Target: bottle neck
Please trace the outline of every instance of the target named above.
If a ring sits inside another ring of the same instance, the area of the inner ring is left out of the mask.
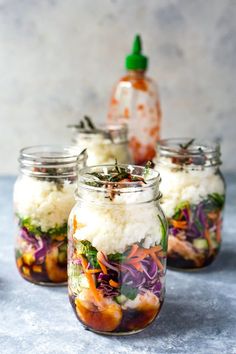
[[[146,71],[144,70],[127,70],[128,75],[132,77],[144,78],[145,76]]]

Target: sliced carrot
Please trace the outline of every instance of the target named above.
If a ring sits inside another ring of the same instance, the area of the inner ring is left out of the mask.
[[[130,259],[129,259],[127,263],[132,265],[137,269],[141,269],[141,264],[139,263],[149,255],[151,255],[157,253],[161,256],[165,256],[164,255],[162,251],[162,247],[159,245],[157,246],[155,246],[149,249],[139,248],[136,252],[134,256]],[[131,251],[132,253],[132,250]],[[160,252],[162,253],[159,253]]]
[[[22,258],[20,256],[16,261],[18,268],[22,268],[21,267],[23,264]]]
[[[114,281],[111,279],[110,281],[109,279],[109,284],[113,287],[118,288],[120,286],[118,282]]]
[[[151,248],[148,250],[146,251],[153,251],[151,252],[155,251],[153,252],[158,252],[162,250],[162,246],[160,245],[156,246],[155,246]]]
[[[99,264],[103,273],[103,274],[107,274],[107,270],[105,266],[99,261],[98,262]]]
[[[100,298],[94,281],[93,276],[92,274],[88,273],[87,272],[88,263],[86,259],[81,255],[80,257],[82,265],[84,272],[89,284],[89,287],[93,294],[96,301],[100,302]]]
[[[171,220],[171,224],[176,228],[182,229],[186,229],[187,227],[187,222],[185,221],[181,221]]]
[[[32,268],[33,271],[37,273],[41,273],[42,271],[42,266],[40,265],[34,265]]]
[[[140,247],[136,244],[133,244],[130,252],[127,257],[128,258],[129,258],[133,257],[139,248]]]
[[[133,259],[129,259],[127,263],[130,264],[135,264],[143,260],[147,255],[146,253],[142,253],[144,254],[136,255],[138,256],[131,258]]]
[[[138,271],[142,271],[142,267],[140,262],[139,262],[135,264],[132,264],[133,267]]]
[[[75,215],[74,214],[73,223],[73,234],[78,230],[86,226],[87,225],[78,222]]]
[[[107,270],[106,266],[102,263],[102,261],[103,257],[104,257],[102,252],[99,251],[97,254],[97,260],[101,268],[103,273],[106,274],[108,273]]]
[[[212,220],[217,219],[218,215],[218,213],[214,212],[209,212],[207,215],[209,219],[214,219]]]
[[[151,254],[151,256],[156,263],[159,269],[161,270],[165,269],[164,268],[161,262],[158,258],[154,252]]]
[[[101,272],[101,269],[88,269],[87,268],[86,273],[89,273],[93,274]]]
[[[77,222],[76,215],[74,215],[73,220],[73,234],[76,232],[77,228]]]

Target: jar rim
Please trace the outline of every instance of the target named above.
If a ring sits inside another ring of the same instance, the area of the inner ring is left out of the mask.
[[[169,138],[160,140],[157,145],[157,149],[159,158],[175,158],[180,160],[181,164],[185,165],[216,166],[221,164],[220,156],[221,158],[220,143],[215,141],[208,141],[200,140],[193,138],[188,138]],[[184,163],[189,159],[192,163]]]
[[[110,164],[100,165],[88,166],[81,169],[78,174],[78,183],[82,188],[86,188],[94,190],[101,190],[105,186],[110,186],[115,189],[125,191],[126,188],[135,188],[135,190],[151,188],[154,184],[159,187],[160,180],[161,181],[159,172],[153,169],[149,169],[147,175],[148,179],[146,179],[145,172],[146,171],[144,166],[141,166],[129,164],[116,164],[118,165]],[[115,173],[115,167],[125,169],[127,173],[129,173],[135,176],[143,178],[146,181],[140,185],[140,180],[132,181],[110,181],[107,179],[103,180],[99,180],[94,174],[99,173],[104,176],[108,175],[110,173]],[[94,185],[90,183],[93,182],[98,182],[99,186],[96,186],[96,183]]]
[[[79,134],[83,136],[88,137],[100,136],[104,138],[105,139],[112,140],[110,141],[114,143],[127,142],[128,140],[128,129],[126,124],[112,123],[113,124],[108,123],[110,124],[98,124],[95,129],[90,129],[82,128],[78,125],[73,125],[67,126]]]
[[[40,177],[57,177],[59,178],[64,175],[69,176],[73,176],[77,175],[77,165],[86,161],[87,157],[86,149],[81,152],[76,146],[50,145],[37,145],[33,146],[29,146],[21,149],[20,154],[18,159],[20,166],[20,170],[25,174]],[[55,172],[53,175],[52,171]]]
[[[78,175],[78,187],[76,191],[77,198],[81,198],[81,193],[82,191],[103,193],[107,196],[104,198],[110,198],[110,201],[114,199],[109,197],[110,194],[119,196],[126,193],[128,194],[142,192],[150,190],[154,192],[149,195],[146,200],[140,202],[147,202],[152,200],[156,200],[160,199],[161,195],[159,191],[159,185],[161,181],[160,174],[158,171],[150,168],[145,178],[145,183],[142,182],[142,180],[116,182],[118,181],[101,180],[97,178],[92,173],[103,173],[105,177],[110,173],[115,173],[115,168],[123,168],[126,172],[138,177],[144,178],[145,174],[145,167],[136,165],[128,164],[105,164],[103,165],[91,166],[80,169]]]

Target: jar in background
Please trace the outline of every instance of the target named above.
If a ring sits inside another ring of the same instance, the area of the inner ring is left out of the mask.
[[[15,251],[17,268],[24,279],[38,284],[53,285],[64,283],[67,281],[67,221],[70,212],[75,203],[74,191],[75,191],[78,172],[78,167],[85,167],[86,157],[84,153],[79,154],[77,149],[68,147],[46,146],[37,146],[21,149],[19,160],[20,166],[20,174],[15,183],[14,190],[14,209],[18,226],[16,240]]]
[[[88,166],[114,163],[115,159],[120,163],[132,163],[131,158],[129,153],[127,133],[127,129],[126,125],[112,124],[110,125],[106,125],[94,128],[89,127],[85,128],[80,128],[82,127],[76,125],[72,126],[74,132],[72,140],[72,143],[76,146],[81,150],[87,149],[88,158],[87,163]]]
[[[161,201],[161,205],[167,217],[169,224],[168,258],[167,262],[168,266],[175,268],[190,269],[200,268],[209,265],[215,258],[220,248],[221,242],[222,215],[225,199],[225,185],[224,180],[219,168],[221,163],[220,158],[220,145],[195,141],[194,139],[167,139],[159,142],[158,147],[158,158],[156,162],[156,167],[161,176],[162,182],[160,188],[163,195]]]
[[[128,334],[140,331],[153,322],[159,312],[164,301],[167,241],[167,223],[159,204],[159,175],[156,171],[130,165],[105,165],[82,169],[79,174],[77,196],[77,202],[70,214],[68,237],[69,246],[68,251],[68,281],[70,301],[77,317],[87,329],[97,332],[107,334]]]

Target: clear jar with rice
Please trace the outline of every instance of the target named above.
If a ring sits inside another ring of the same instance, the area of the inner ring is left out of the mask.
[[[219,251],[221,243],[221,234],[223,218],[223,211],[225,199],[225,184],[224,179],[220,171],[220,149],[219,145],[212,143],[197,141],[193,139],[167,139],[159,142],[158,147],[158,157],[156,161],[156,168],[160,173],[162,181],[160,188],[163,195],[161,201],[161,205],[167,217],[169,223],[168,264],[171,268],[190,269],[197,269],[209,265],[215,258]]]
[[[88,158],[87,163],[88,166],[106,164],[112,164],[116,160],[120,163],[132,163],[131,159],[128,145],[127,126],[123,124],[112,124],[95,126],[89,117],[85,116],[83,121],[82,119],[78,125],[71,125],[69,126],[73,131],[72,141],[73,145],[77,146],[81,151],[87,149]]]
[[[47,285],[57,285],[67,282],[67,221],[70,212],[75,203],[75,199],[74,195],[79,167],[84,167],[86,160],[86,153],[80,155],[77,149],[68,147],[46,146],[36,146],[27,148],[21,150],[19,159],[20,167],[20,174],[15,183],[14,190],[14,209],[17,222],[17,229],[15,249],[16,261],[17,267],[22,277],[27,280],[38,284]]]

